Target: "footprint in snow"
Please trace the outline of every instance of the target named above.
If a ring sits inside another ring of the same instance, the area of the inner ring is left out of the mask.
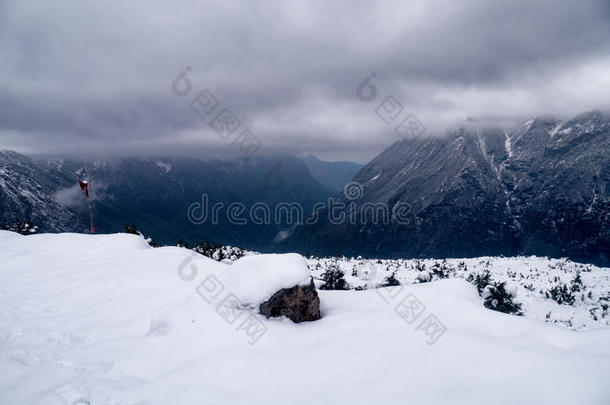
[[[154,336],[161,336],[166,335],[170,333],[172,328],[171,325],[171,318],[169,312],[156,312],[151,317],[150,328],[148,334]]]
[[[88,396],[89,395],[83,395],[80,390],[72,385],[65,385],[58,388],[55,392],[61,399],[65,405],[91,405],[92,403]]]

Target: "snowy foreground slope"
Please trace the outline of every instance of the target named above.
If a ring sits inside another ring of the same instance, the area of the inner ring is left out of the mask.
[[[143,239],[130,234],[108,235],[44,234],[25,237],[0,231],[0,404],[343,404],[393,403],[398,404],[607,404],[610,396],[610,328],[580,331],[485,309],[475,288],[464,280],[450,279],[406,286],[357,291],[320,291],[323,319],[297,325],[286,319],[266,320],[251,309],[274,288],[306,281],[297,255],[264,255],[231,265],[216,262],[178,247],[150,248]],[[398,304],[413,303],[413,299],[425,306],[415,320]],[[223,311],[223,304],[232,292],[242,303],[240,311]],[[444,329],[429,329],[430,320],[438,320]],[[287,274],[276,271],[285,266]]]

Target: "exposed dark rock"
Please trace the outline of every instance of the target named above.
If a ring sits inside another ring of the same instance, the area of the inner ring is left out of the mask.
[[[291,288],[278,290],[269,300],[262,303],[259,308],[260,312],[268,318],[273,317],[285,316],[296,323],[307,321],[313,321],[321,318],[319,305],[320,301],[312,278],[309,285],[305,286],[295,286]]]

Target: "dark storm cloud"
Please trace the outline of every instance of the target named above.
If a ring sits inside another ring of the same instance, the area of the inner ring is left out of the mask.
[[[171,81],[187,66],[193,68],[189,74],[195,92],[207,88],[263,141],[265,150],[324,152],[327,157],[366,159],[397,138],[373,112],[374,106],[361,103],[355,96],[355,86],[373,70],[380,96],[393,94],[408,111],[416,115],[433,135],[469,116],[507,119],[545,113],[568,115],[595,108],[609,108],[610,14],[607,1],[450,1],[290,1],[154,2],[51,2],[5,1],[0,3],[0,146],[35,153],[197,153],[226,150],[227,146],[189,106],[190,99],[175,96],[170,89]]]

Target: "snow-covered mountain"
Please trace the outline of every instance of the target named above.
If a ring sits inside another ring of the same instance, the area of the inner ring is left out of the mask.
[[[591,112],[563,122],[550,118],[531,119],[516,128],[490,127],[471,122],[443,137],[405,140],[394,144],[358,172],[353,179],[362,186],[362,195],[355,200],[340,196],[346,218],[353,204],[358,211],[366,204],[383,204],[390,209],[400,202],[409,206],[407,222],[372,223],[330,222],[323,211],[315,223],[297,227],[272,221],[261,225],[248,221],[246,225],[231,223],[224,214],[217,223],[193,224],[186,216],[190,204],[202,201],[202,194],[209,195],[209,207],[218,202],[226,207],[235,202],[250,208],[258,201],[272,207],[281,202],[303,203],[305,213],[317,202],[326,200],[331,192],[317,181],[303,162],[292,156],[261,157],[242,161],[206,161],[178,159],[126,159],[88,164],[66,160],[36,161],[12,152],[0,152],[0,204],[2,215],[9,223],[17,217],[32,218],[41,231],[84,231],[88,229],[88,211],[75,182],[75,171],[86,165],[94,177],[93,204],[98,232],[118,232],[131,223],[161,243],[175,244],[181,237],[193,244],[208,240],[264,251],[294,251],[324,255],[341,254],[370,257],[473,257],[502,254],[506,256],[529,255],[560,257],[607,266],[610,262],[610,119],[600,112]]]
[[[17,218],[24,220],[30,217],[41,231],[57,231],[68,230],[85,232],[88,228],[86,221],[73,210],[63,204],[56,197],[56,192],[60,189],[75,185],[75,172],[79,169],[69,162],[65,165],[63,161],[54,161],[46,162],[33,160],[25,156],[9,151],[0,151],[0,220],[5,220],[10,224]]]
[[[354,180],[362,185],[362,197],[356,200],[341,199],[346,205],[344,212],[348,216],[349,204],[355,204],[357,211],[365,204],[382,203],[392,208],[398,201],[410,207],[409,223],[376,224],[371,221],[353,224],[348,221],[332,224],[324,214],[316,224],[301,227],[285,242],[289,248],[311,253],[358,255],[380,257],[462,257],[531,254],[563,257],[609,265],[610,255],[610,118],[599,112],[590,112],[564,122],[549,118],[534,118],[515,128],[492,127],[470,123],[451,132],[445,137],[405,140],[394,144],[374,159],[355,175]]]
[[[83,162],[68,160],[34,160],[14,152],[0,152],[0,220],[6,220],[10,224],[18,217],[23,220],[30,217],[42,232],[88,232],[89,215],[86,203],[76,181],[76,171],[85,166],[92,177],[91,195],[97,233],[122,232],[127,224],[136,224],[140,230],[161,243],[174,244],[181,238],[193,244],[202,242],[207,239],[221,243],[234,244],[263,251],[273,248],[274,239],[283,228],[283,224],[271,223],[258,225],[250,222],[244,225],[233,223],[227,218],[226,209],[231,203],[242,203],[248,208],[258,201],[272,207],[283,201],[299,202],[307,210],[317,201],[326,199],[331,193],[312,177],[304,163],[295,157],[282,155],[254,157],[247,160],[223,160],[207,161],[192,159],[144,159],[132,158],[93,162]],[[208,220],[203,223],[192,223],[187,216],[188,207],[195,203],[201,204],[204,193],[208,199]],[[213,221],[211,211],[215,203],[221,203],[225,209],[218,217],[218,221]]]
[[[277,255],[265,255],[256,260],[265,277],[248,266],[220,263],[179,247],[151,248],[140,236],[124,235],[41,234],[26,236],[0,230],[0,404],[60,405],[65,404],[252,404],[288,402],[292,404],[447,404],[448,398],[452,404],[606,404],[609,396],[610,356],[610,328],[577,332],[561,326],[486,309],[475,287],[466,281],[452,278],[417,284],[356,291],[319,291],[322,320],[296,324],[285,318],[266,319],[245,303],[258,302],[278,287],[301,283],[304,273],[298,269],[288,277],[283,269],[299,260],[278,260]],[[595,280],[582,277],[588,288]],[[541,303],[532,300],[530,312]],[[529,267],[542,264],[532,260]]]

